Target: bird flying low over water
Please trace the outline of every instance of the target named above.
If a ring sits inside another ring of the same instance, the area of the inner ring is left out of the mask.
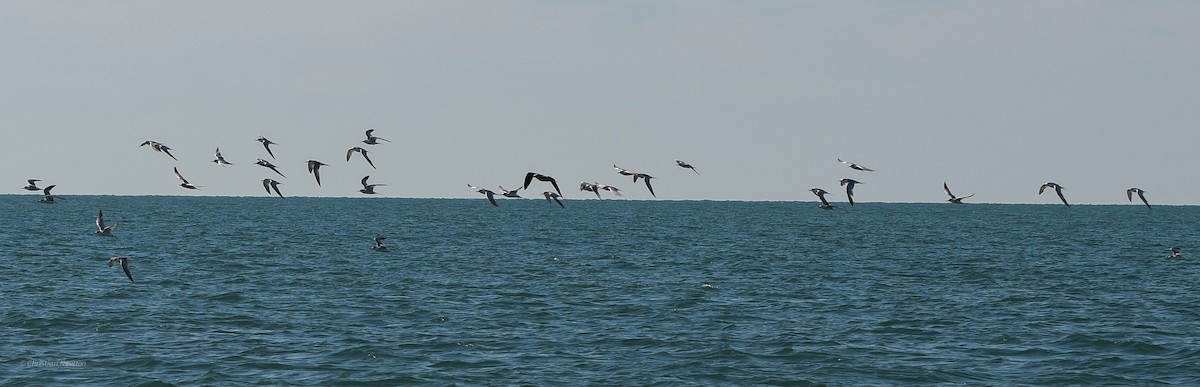
[[[853,189],[856,184],[862,184],[862,183],[852,179],[844,178],[839,181],[840,185],[845,186],[849,202],[852,206],[854,205],[853,194]]]
[[[155,141],[147,140],[138,146],[143,146],[150,145],[152,149],[158,152],[163,153],[169,156],[175,160],[179,160],[170,153],[171,148],[161,143]]]
[[[135,282],[129,268],[129,258],[125,257],[112,257],[108,262],[108,267],[112,267],[116,262],[120,265],[124,272],[131,282]]]
[[[620,174],[626,176],[632,176],[636,175],[636,173],[625,169],[620,167],[615,164],[613,166],[617,171]]]
[[[953,194],[948,187],[948,185],[945,181],[943,186],[944,190],[950,198],[948,201],[952,203],[958,204],[962,204],[962,200],[974,196],[974,194],[969,195],[962,197],[958,197]]]
[[[498,186],[501,191],[501,195],[505,197],[514,198],[520,198],[518,192],[521,188],[510,190],[505,189],[503,186]]]
[[[277,144],[262,136],[258,136],[260,137],[254,141],[261,142],[264,147],[273,160],[276,159],[269,145],[275,145]]]
[[[479,193],[484,194],[490,203],[494,206],[498,207],[498,203],[495,199],[495,194],[493,191],[468,184],[467,186],[471,189]]]
[[[286,178],[277,168],[275,165],[263,159],[258,158],[255,164],[268,168],[275,172],[281,176]]]
[[[1047,182],[1040,186],[1039,191],[1039,195],[1042,194],[1047,187],[1054,188],[1058,196],[1065,206],[1070,206],[1063,194],[1062,191],[1065,187],[1053,182]]]
[[[217,147],[214,154],[215,158],[212,162],[222,166],[234,165],[233,164],[226,161],[221,154],[219,147]]]
[[[634,175],[634,182],[636,183],[639,178],[644,180],[646,186],[653,197],[657,197],[656,196],[650,182],[650,180],[654,177],[644,173],[638,173]]]
[[[540,181],[550,182],[555,189],[555,190],[561,197],[561,191],[558,186],[556,181],[553,177],[533,172],[528,172],[524,179],[524,183],[522,188],[527,190],[529,185],[534,178]]]
[[[370,176],[369,175],[362,178],[361,183],[364,188],[358,191],[364,194],[376,194],[373,187],[380,186],[386,186],[386,184],[366,184]]]
[[[1173,247],[1170,249],[1171,253],[1167,258],[1172,259],[1180,259],[1184,258],[1183,253],[1182,255],[1181,250],[1177,247]]]
[[[845,161],[841,160],[843,159],[838,158],[837,160],[841,163],[846,164],[849,168],[861,171],[873,172],[874,170],[858,164]]]
[[[675,160],[678,166],[685,168],[690,169],[698,175],[700,175],[696,169],[691,165],[681,160]]]
[[[188,180],[184,178],[180,172],[179,172],[177,167],[174,168],[174,173],[177,178],[183,182],[180,185],[181,187],[189,189],[197,189],[201,186],[196,186],[191,184]]]
[[[585,181],[580,183],[579,189],[582,191],[586,191],[595,193],[598,199],[602,199],[599,193],[598,184],[596,183],[589,183]]]
[[[28,184],[27,186],[23,187],[23,189],[31,191],[38,191],[43,189],[36,186],[36,182],[40,181],[42,180],[36,179],[29,179],[27,180]]]
[[[55,203],[56,196],[53,195],[49,192],[57,185],[51,185],[43,188],[44,197],[38,201],[41,203],[51,204]]]
[[[1145,191],[1139,188],[1135,187],[1127,189],[1127,197],[1131,203],[1132,201],[1132,197],[1135,192],[1141,200],[1148,208],[1152,208],[1148,202],[1144,195]]]
[[[374,240],[375,246],[374,244],[373,250],[378,251],[387,251],[388,247],[384,245],[383,240],[388,239],[385,237],[375,237]]]
[[[380,137],[374,136],[373,133],[376,130],[372,128],[373,129],[369,129],[365,132],[367,139],[363,141],[365,144],[372,145],[378,144],[380,140],[389,142],[391,141]]]
[[[284,198],[284,197],[280,192],[278,185],[283,184],[273,179],[266,178],[262,182],[264,187],[269,196],[272,190],[272,188],[279,197]]]
[[[346,154],[346,161],[348,162],[354,152],[359,152],[362,156],[370,165],[373,169],[377,169],[373,164],[371,160],[367,155],[368,151],[361,147],[356,146],[349,149]]]
[[[543,194],[548,202],[552,200],[557,203],[560,207],[565,208],[565,207],[560,199],[562,197],[556,193],[547,191],[543,192]]]
[[[828,192],[820,188],[813,187],[815,188],[810,188],[810,191],[819,198],[821,203],[820,208],[825,209],[832,209],[835,207],[826,200],[825,196]]]
[[[98,235],[108,236],[112,236],[112,232],[117,223],[107,227],[103,219],[103,212],[104,211],[100,210],[96,218],[96,223],[97,231],[94,233]]]
[[[308,160],[307,165],[308,171],[314,175],[315,179],[319,186],[321,185],[320,176],[319,170],[321,166],[328,165],[321,162],[314,160]]]

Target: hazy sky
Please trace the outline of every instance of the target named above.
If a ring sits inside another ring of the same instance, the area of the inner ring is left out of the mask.
[[[581,179],[621,186],[629,199],[651,199],[645,188],[614,172],[612,164],[652,174],[659,199],[814,201],[807,189],[819,185],[845,201],[837,180],[849,176],[865,183],[855,189],[859,202],[944,202],[943,180],[960,195],[976,193],[976,202],[1057,203],[1052,194],[1036,195],[1041,182],[1057,181],[1073,203],[1125,203],[1125,188],[1142,186],[1153,204],[1200,204],[1200,152],[1200,1],[689,1],[667,2],[629,1],[144,1],[0,1],[0,122],[4,192],[19,193],[27,178],[40,178],[58,194],[183,195],[264,195],[260,181],[275,174],[252,163],[267,154],[255,139],[261,134],[275,141],[285,196],[358,196],[359,180],[367,174],[388,197],[478,197],[465,185],[517,187],[528,170],[557,177],[568,200],[590,197],[576,189]],[[367,127],[393,142],[368,147],[378,171],[356,158],[345,162],[346,149],[361,144]],[[327,162],[319,188],[303,165],[310,158]],[[137,144],[157,140],[173,148],[179,162]],[[178,167],[200,191],[181,189],[171,167]],[[873,173],[854,171],[836,162],[838,157],[878,169]],[[223,168],[209,162],[216,146],[234,166]],[[673,165],[676,158],[693,163],[703,176]],[[535,181],[530,198],[549,187]]]

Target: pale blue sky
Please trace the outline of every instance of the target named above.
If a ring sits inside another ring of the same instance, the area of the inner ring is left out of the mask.
[[[1124,188],[1140,185],[1154,204],[1198,204],[1200,93],[1200,2],[1178,1],[824,1],[820,2],[462,1],[304,2],[300,1],[0,2],[0,122],[6,191],[19,194],[26,178],[41,178],[59,194],[264,195],[260,181],[274,174],[251,163],[266,154],[254,139],[263,134],[276,142],[285,196],[358,196],[358,180],[369,174],[387,197],[478,197],[466,185],[516,187],[527,170],[556,176],[569,200],[590,197],[576,188],[582,179],[623,187],[627,199],[651,199],[644,188],[615,173],[611,164],[652,174],[658,199],[815,200],[807,188],[819,185],[845,201],[836,180],[848,176],[863,182],[855,194],[859,202],[943,202],[942,181],[978,202],[1056,203],[1054,196],[1036,194],[1041,182],[1058,181],[1073,203],[1125,203]],[[343,156],[371,128],[394,142],[368,147],[379,170]],[[137,145],[150,138],[174,147],[178,162]],[[307,159],[326,161],[321,188],[303,168]],[[855,172],[836,162],[839,157],[879,169],[874,173]],[[178,167],[201,191],[180,189],[171,168]],[[235,166],[222,168],[209,162],[217,145]],[[676,158],[693,163],[704,176],[674,166]]]

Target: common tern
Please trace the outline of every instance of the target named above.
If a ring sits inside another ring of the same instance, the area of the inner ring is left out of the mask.
[[[681,160],[675,160],[678,166],[685,168],[690,169],[698,175],[700,175],[696,169],[692,165]]]
[[[385,237],[375,237],[374,239],[374,243],[373,250],[378,251],[387,251],[388,247],[384,245],[383,240],[388,239]]]
[[[503,186],[498,186],[501,191],[501,195],[505,197],[514,198],[520,198],[518,192],[521,188],[510,190],[505,189]]]
[[[370,176],[364,176],[361,181],[363,188],[358,191],[364,194],[376,194],[375,189],[376,186],[386,186],[386,184],[366,184]]]
[[[371,160],[367,155],[368,151],[361,147],[356,146],[349,149],[346,154],[346,161],[348,162],[353,154],[353,153],[357,152],[361,154],[364,159],[371,165],[373,169],[377,169],[373,164]]]
[[[182,175],[179,171],[177,167],[174,168],[174,173],[177,178],[183,182],[180,185],[181,187],[195,190],[202,186],[193,185],[186,179]]]
[[[554,187],[556,192],[561,196],[561,191],[554,178],[550,176],[538,173],[532,172],[528,172],[524,179],[523,189],[527,190],[529,185],[534,178],[540,181],[550,182]]]
[[[125,257],[112,257],[108,262],[108,267],[112,267],[115,263],[119,263],[124,272],[131,282],[135,282],[129,268],[129,258]]]
[[[1070,206],[1063,194],[1062,191],[1065,187],[1063,187],[1053,182],[1048,182],[1041,185],[1039,189],[1039,195],[1042,194],[1047,187],[1054,188],[1056,193],[1063,203],[1065,205],[1069,207]]]
[[[275,172],[281,176],[287,178],[279,171],[275,165],[263,159],[258,158],[255,164],[268,168]]]
[[[1170,249],[1171,253],[1167,258],[1172,259],[1180,259],[1184,258],[1184,256],[1181,252],[1181,250],[1177,247],[1173,247]]]
[[[817,188],[813,187],[815,188],[810,188],[810,191],[814,194],[820,199],[821,203],[820,208],[825,209],[832,209],[835,207],[826,200],[825,195],[829,193],[821,188]]]
[[[872,172],[876,170],[874,170],[861,165],[845,161],[841,160],[843,159],[838,158],[838,162],[845,164],[852,169],[862,171]]]
[[[958,204],[962,204],[962,200],[974,196],[974,194],[969,195],[962,197],[958,197],[953,194],[948,187],[948,185],[945,181],[943,186],[944,190],[950,198],[948,201],[952,203]]]
[[[279,184],[283,184],[275,180],[267,178],[262,180],[263,185],[269,196],[273,188],[274,191],[279,197],[284,198],[280,191],[278,187]]]
[[[1141,200],[1148,208],[1152,208],[1148,202],[1144,195],[1145,191],[1139,188],[1135,187],[1127,189],[1127,197],[1131,203],[1132,201],[1132,197],[1135,192]]]
[[[27,186],[23,187],[23,189],[31,191],[38,191],[43,189],[36,186],[36,182],[40,181],[42,180],[36,179],[29,179],[27,180],[28,184]]]
[[[152,149],[161,153],[165,153],[173,159],[177,161],[178,159],[170,153],[171,148],[161,143],[151,140],[147,140],[138,146],[143,146],[150,145]]]
[[[57,185],[51,185],[43,188],[44,197],[38,202],[49,204],[54,204],[55,202],[56,196],[51,194],[50,191]]]
[[[234,165],[231,163],[226,161],[221,154],[219,147],[217,147],[214,154],[215,158],[212,162],[222,166]]]
[[[269,145],[277,145],[277,144],[262,136],[259,136],[259,138],[255,140],[261,143],[274,161],[276,159]]]
[[[498,203],[495,199],[495,194],[493,191],[468,184],[467,186],[471,189],[479,193],[484,194],[490,203],[494,206],[498,207]]]
[[[307,163],[308,172],[314,175],[315,179],[319,186],[321,185],[319,168],[322,166],[328,165],[321,162],[314,160],[308,160]]]
[[[848,198],[849,203],[853,206],[854,205],[853,194],[853,189],[856,184],[863,184],[855,180],[847,178],[844,178],[839,181],[840,185],[844,186],[846,187],[846,191]]]
[[[548,202],[552,200],[557,203],[560,207],[565,208],[561,200],[561,196],[554,192],[545,191],[543,194],[545,198]]]
[[[103,219],[103,212],[104,211],[100,210],[96,218],[96,223],[97,231],[95,231],[95,234],[105,236],[112,236],[113,229],[118,225],[116,224],[109,226],[106,225]]]
[[[365,132],[367,139],[361,142],[370,145],[376,145],[380,140],[389,142],[391,141],[380,137],[374,136],[373,133],[376,130],[372,128],[373,129],[369,129]]]

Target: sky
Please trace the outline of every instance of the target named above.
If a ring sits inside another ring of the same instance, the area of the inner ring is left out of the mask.
[[[357,197],[361,177],[370,175],[382,198],[475,198],[468,185],[515,188],[530,170],[556,177],[567,199],[595,198],[577,189],[580,180],[622,187],[625,199],[653,200],[645,187],[617,174],[612,164],[652,175],[657,200],[814,201],[809,187],[824,187],[834,202],[845,201],[838,179],[856,178],[855,202],[943,202],[943,181],[959,195],[977,194],[967,202],[1054,204],[1058,198],[1036,192],[1042,182],[1059,182],[1072,204],[1126,204],[1125,188],[1142,187],[1153,204],[1199,204],[1200,126],[1200,2],[1188,1],[928,1],[93,1],[0,1],[0,112],[1,193],[24,194],[25,179],[40,178],[58,194],[264,196],[261,179],[275,177],[286,196]],[[252,162],[269,157],[255,138],[271,138],[283,179]],[[352,146],[365,146],[378,169],[344,155]],[[139,145],[148,139],[170,145],[178,161]],[[304,166],[309,158],[325,162],[319,187]],[[176,166],[200,191],[182,189],[172,171]],[[392,142],[363,145],[367,128]],[[856,172],[837,162],[838,157],[878,171]],[[534,181],[525,197],[537,197],[550,186]],[[211,164],[217,146],[233,166]],[[693,164],[701,175],[674,165],[677,158]]]

